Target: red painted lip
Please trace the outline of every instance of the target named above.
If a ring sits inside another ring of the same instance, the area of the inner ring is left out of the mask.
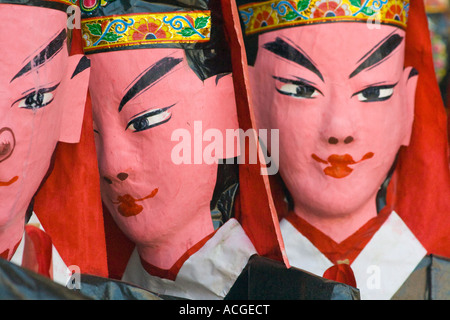
[[[0,186],[8,186],[12,184],[17,181],[19,177],[17,176],[14,177],[8,181],[6,182],[4,182],[0,181]]]
[[[143,211],[143,207],[140,205],[136,203],[136,202],[145,200],[151,198],[153,198],[157,193],[159,188],[155,188],[150,194],[144,197],[139,199],[135,199],[135,198],[128,194],[126,194],[122,196],[118,196],[117,198],[117,202],[112,201],[115,204],[119,204],[118,206],[118,210],[121,215],[125,217],[129,217],[137,215]]]
[[[334,178],[338,178],[338,179],[346,177],[352,173],[353,169],[348,166],[358,163],[371,158],[374,156],[374,152],[367,152],[359,161],[355,161],[350,154],[339,155],[333,154],[328,157],[326,161],[314,154],[311,155],[314,160],[320,163],[324,164],[329,165],[323,170],[325,174]]]

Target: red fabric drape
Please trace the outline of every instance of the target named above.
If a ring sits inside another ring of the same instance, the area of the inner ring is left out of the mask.
[[[77,265],[82,272],[102,276],[108,276],[107,268],[104,226],[100,195],[98,170],[94,139],[90,97],[88,96],[86,104],[80,142],[76,144],[59,143],[56,148],[54,157],[54,168],[35,198],[34,210],[46,232],[51,238],[56,248],[67,265]],[[82,53],[81,46],[81,37],[79,29],[74,29],[71,54]]]
[[[419,73],[415,104],[415,117],[410,145],[400,151],[396,170],[388,189],[388,205],[396,211],[430,253],[450,257],[450,179],[448,159],[447,120],[446,114],[434,71],[429,31],[423,1],[419,0],[412,0],[410,6],[408,24],[406,35],[406,49],[405,66],[413,66]]]
[[[279,229],[277,211],[271,195],[270,176],[260,174],[262,166],[259,158],[255,164],[251,164],[248,158],[251,143],[258,143],[255,135],[255,140],[246,142],[245,148],[246,162],[239,166],[239,198],[236,208],[236,216],[260,255],[284,262],[287,267],[289,264],[283,250],[283,243]],[[229,39],[232,57],[233,75],[239,125],[242,130],[253,130],[257,135],[253,111],[253,107],[249,98],[249,91],[247,67],[247,63],[237,7],[235,1],[222,1],[222,7],[225,20],[225,25]]]

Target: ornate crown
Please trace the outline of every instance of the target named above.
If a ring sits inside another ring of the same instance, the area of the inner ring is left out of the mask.
[[[239,10],[244,26],[246,35],[250,35],[281,28],[318,23],[346,21],[365,22],[388,24],[406,29],[409,5],[409,0],[271,0],[269,1],[247,3],[239,6]]]
[[[106,15],[97,15],[89,16],[90,12],[107,5],[106,0],[81,0],[80,5],[83,15],[81,22],[81,27],[82,37],[84,41],[84,52],[88,53],[137,47],[143,47],[158,44],[170,44],[209,42],[210,39],[211,27],[211,15],[209,10],[178,11],[170,12],[154,12],[134,13]]]

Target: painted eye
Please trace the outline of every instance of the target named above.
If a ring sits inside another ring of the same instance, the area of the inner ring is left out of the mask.
[[[292,96],[298,98],[308,98],[308,99],[316,97],[320,94],[319,93],[314,87],[306,85],[284,84],[286,85],[281,86],[281,88],[276,90],[279,92],[279,93]]]
[[[390,98],[393,94],[395,85],[390,85],[392,86],[375,86],[367,88],[355,94],[360,102],[369,102],[384,101]]]
[[[280,94],[286,95],[301,99],[311,99],[317,97],[321,92],[314,87],[300,80],[296,80],[288,79],[277,77],[272,77],[277,80],[283,84],[277,86],[276,89]]]
[[[55,91],[59,84],[55,85],[55,86],[47,88],[42,88],[38,90],[35,90],[27,94],[27,95],[16,101],[13,103],[18,103],[18,108],[31,109],[39,109],[48,105],[54,100],[54,96],[53,91]]]
[[[135,118],[128,122],[126,129],[128,129],[134,132],[138,132],[146,130],[157,126],[167,122],[171,119],[172,114],[168,109],[172,107],[172,106],[160,109],[155,109],[151,111],[141,115]]]
[[[29,95],[25,98],[19,102],[18,106],[19,108],[32,109],[38,109],[43,107],[47,105],[53,101],[53,94],[51,93],[33,92],[33,93]]]

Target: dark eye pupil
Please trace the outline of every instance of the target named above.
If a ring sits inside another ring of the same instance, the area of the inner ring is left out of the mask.
[[[44,94],[40,92],[36,93],[34,93],[28,96],[25,101],[26,105],[30,106],[31,107],[41,106],[43,102],[44,98]]]
[[[136,131],[141,131],[147,128],[149,124],[147,118],[139,118],[134,121],[133,125]]]
[[[315,89],[312,87],[301,85],[296,88],[296,94],[297,96],[306,97],[312,97],[310,96],[314,93]]]
[[[373,87],[365,89],[362,93],[365,99],[371,99],[378,98],[380,94],[380,88],[376,87]]]

